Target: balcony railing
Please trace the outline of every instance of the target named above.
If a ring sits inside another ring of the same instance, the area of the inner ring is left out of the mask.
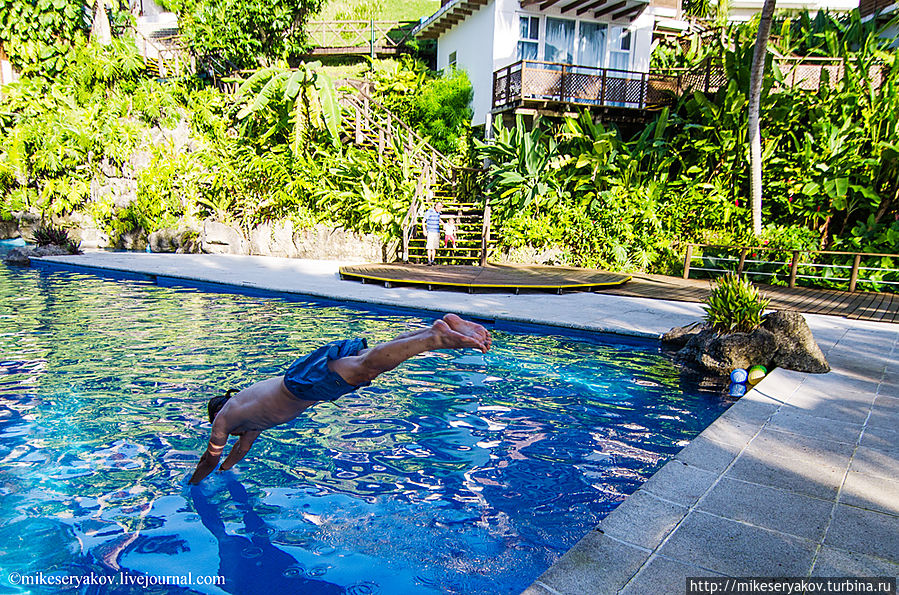
[[[502,108],[526,100],[537,100],[595,106],[607,106],[640,109],[660,108],[673,103],[673,93],[677,90],[679,78],[675,75],[647,73],[614,69],[535,61],[523,60],[496,71],[493,80],[493,109]]]
[[[605,107],[619,107],[635,109],[656,109],[674,104],[676,97],[691,92],[713,93],[728,85],[728,78],[723,65],[709,62],[692,69],[676,69],[643,73],[639,72],[527,60],[523,60],[496,71],[493,80],[493,109],[501,109],[530,100]],[[812,90],[825,86],[836,87],[844,78],[844,65],[840,58],[806,58],[776,58],[780,74],[778,86]],[[869,67],[868,78],[879,89],[886,77],[886,67],[880,62]]]

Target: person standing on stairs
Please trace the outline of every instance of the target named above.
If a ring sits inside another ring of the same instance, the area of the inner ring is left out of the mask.
[[[423,232],[426,238],[426,250],[429,267],[435,264],[436,253],[439,245],[440,237],[440,226],[441,212],[443,207],[442,203],[437,202],[424,213],[422,220],[422,224]]]

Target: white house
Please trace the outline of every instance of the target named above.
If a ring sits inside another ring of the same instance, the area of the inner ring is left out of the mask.
[[[457,67],[466,70],[473,87],[473,125],[490,124],[493,117],[510,109],[527,109],[528,104],[545,107],[549,105],[564,109],[564,104],[575,104],[645,109],[647,89],[654,86],[647,81],[655,16],[656,11],[677,13],[676,0],[506,0],[445,0],[441,9],[418,26],[413,33],[417,38],[437,40],[437,68]]]

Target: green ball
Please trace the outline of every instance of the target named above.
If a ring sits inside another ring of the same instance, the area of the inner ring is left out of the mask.
[[[750,385],[754,385],[758,383],[766,374],[766,369],[762,366],[754,366],[749,370],[748,377],[748,382]]]

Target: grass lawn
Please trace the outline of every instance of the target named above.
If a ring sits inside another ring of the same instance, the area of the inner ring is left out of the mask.
[[[390,21],[403,21],[418,20],[423,17],[427,17],[436,12],[440,6],[440,0],[405,0],[401,1],[381,0],[332,0],[326,4],[322,12],[312,20],[361,20],[370,19]]]

